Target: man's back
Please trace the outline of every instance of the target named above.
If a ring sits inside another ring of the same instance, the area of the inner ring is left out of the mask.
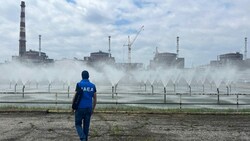
[[[76,92],[83,91],[81,100],[78,108],[92,108],[92,99],[94,95],[96,92],[96,88],[94,84],[92,83],[87,79],[85,79],[81,80],[78,84],[77,82],[76,91]]]

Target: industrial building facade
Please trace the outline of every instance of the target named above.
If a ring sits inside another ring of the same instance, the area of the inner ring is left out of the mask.
[[[177,54],[175,53],[170,53],[166,52],[164,53],[160,53],[157,51],[156,51],[155,55],[153,59],[154,60],[150,60],[150,64],[149,67],[150,69],[154,69],[159,67],[166,68],[180,68],[180,69],[184,68],[184,58],[177,58]]]
[[[239,69],[246,69],[250,68],[250,59],[247,59],[243,60],[243,54],[242,54],[238,52],[234,53],[230,53],[224,54],[219,55],[218,60],[216,60],[210,61],[210,66],[213,67],[219,68],[223,67],[232,66],[230,67],[235,67]]]
[[[88,65],[92,65],[100,63],[108,64],[113,65],[115,62],[115,58],[110,56],[112,55],[109,53],[104,52],[100,51],[99,52],[94,52],[89,54],[91,55],[88,57],[84,57],[84,63],[85,61]]]
[[[12,56],[12,60],[15,61],[17,61],[23,63],[36,63],[34,64],[43,63],[51,63],[55,60],[52,59],[49,59],[45,52],[41,52],[41,35],[39,35],[39,51],[34,51],[32,50],[26,51],[26,38],[25,21],[25,2],[23,1],[21,1],[21,5],[20,24],[19,44],[19,56]]]

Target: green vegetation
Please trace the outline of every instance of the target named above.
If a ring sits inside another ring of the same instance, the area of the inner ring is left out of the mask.
[[[117,125],[113,125],[115,126],[112,126],[111,130],[111,134],[115,136],[122,135],[123,130],[121,129],[122,128]]]
[[[91,137],[100,137],[102,135],[98,134],[98,133],[97,129],[96,130],[95,128],[91,129],[91,133],[90,131]]]
[[[19,112],[18,111],[22,112],[20,111],[27,112],[49,112],[50,110],[61,111],[63,110],[64,111],[70,108],[55,107],[55,106],[48,107],[44,107],[30,106],[0,106],[0,111],[4,112],[5,111],[13,112],[15,111]]]
[[[134,106],[116,105],[117,106],[97,107],[96,111],[94,112],[101,113],[129,113],[133,114],[133,113],[137,114],[141,113],[154,114],[250,114],[250,109],[220,109],[200,108],[185,108],[181,109],[177,108],[170,108],[168,109],[139,107]],[[56,112],[60,113],[61,112],[72,112],[70,106],[66,107],[57,107],[53,106],[49,107],[39,107],[33,106],[35,107],[29,106],[0,106],[0,111],[3,112],[16,112],[14,111],[21,112]]]
[[[97,111],[100,112],[118,112],[123,113],[121,112],[130,113],[145,113],[152,114],[156,113],[161,114],[167,113],[166,114],[176,113],[176,114],[180,113],[191,114],[200,114],[204,113],[205,114],[211,113],[217,114],[215,113],[222,114],[237,113],[241,113],[250,114],[250,109],[219,109],[201,108],[182,108],[184,109],[174,108],[165,109],[161,108],[148,108],[144,107],[126,106],[120,106],[122,105],[114,107],[110,107],[98,108]]]

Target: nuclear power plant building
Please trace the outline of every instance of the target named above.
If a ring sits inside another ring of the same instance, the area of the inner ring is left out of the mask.
[[[234,53],[230,53],[224,54],[219,55],[218,60],[216,60],[210,61],[210,66],[212,67],[216,67],[218,68],[230,66],[231,67],[235,67],[239,69],[245,69],[250,68],[250,59],[247,59],[243,60],[243,54],[242,54],[238,52]]]
[[[241,70],[250,69],[250,59],[248,58],[247,57],[247,37],[245,37],[245,48],[244,55],[238,52],[234,53],[230,53],[222,54],[217,57],[217,60],[214,60],[210,61],[210,65],[209,66],[214,68],[229,67],[227,66],[234,67]]]
[[[149,68],[152,69],[160,67],[165,68],[178,68],[183,69],[184,67],[184,58],[177,58],[177,54],[175,53],[167,53],[169,52],[160,53],[157,51],[152,61],[151,59],[150,62]]]
[[[112,55],[109,53],[104,52],[102,51],[98,51],[100,52],[96,52],[90,53],[90,56],[88,57],[84,57],[84,61],[89,65],[90,65],[94,64],[93,65],[97,63],[112,64],[116,63],[115,62],[115,58],[110,56]]]
[[[39,51],[34,51],[32,50],[26,51],[26,37],[25,20],[25,2],[23,1],[21,1],[21,7],[20,22],[20,26],[19,43],[19,56],[12,56],[12,60],[15,61],[29,63],[51,63],[55,60],[51,59],[49,59],[45,52],[41,52],[41,35],[39,35]]]

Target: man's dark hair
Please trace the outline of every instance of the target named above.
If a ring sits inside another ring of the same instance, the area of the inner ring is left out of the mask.
[[[89,74],[88,71],[84,70],[83,72],[82,70],[82,79],[88,79],[89,78]]]

